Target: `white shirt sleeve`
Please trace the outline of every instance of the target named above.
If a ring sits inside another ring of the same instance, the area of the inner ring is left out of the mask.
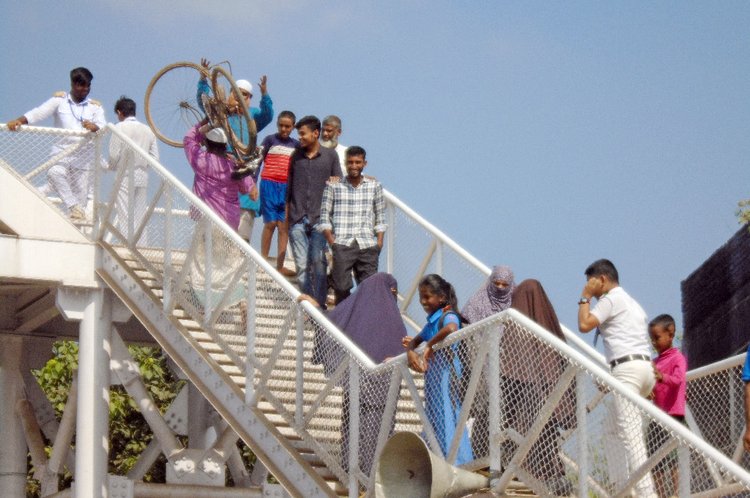
[[[611,316],[613,308],[613,302],[608,296],[604,296],[598,300],[596,306],[589,312],[596,317],[600,324],[604,323]]]
[[[24,116],[30,125],[38,123],[53,116],[59,107],[61,101],[61,97],[52,97],[39,106],[25,113]]]

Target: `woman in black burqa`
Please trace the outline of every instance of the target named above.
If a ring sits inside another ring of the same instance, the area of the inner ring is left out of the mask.
[[[376,364],[403,353],[401,339],[407,332],[397,304],[397,281],[391,274],[377,273],[360,282],[355,292],[338,304],[333,310],[326,312],[327,317]],[[378,438],[384,415],[392,370],[377,374],[371,374],[365,369],[360,369],[359,451],[360,455],[359,462],[360,470],[369,477],[372,466]],[[350,359],[342,347],[325,332],[317,332],[312,357],[313,363],[322,364],[326,375],[331,377],[342,363]],[[343,401],[341,451],[341,463],[344,470],[348,470],[349,440],[349,414],[350,410],[348,372],[342,377]],[[303,294],[298,300],[306,300],[316,305],[315,300]],[[390,416],[389,436],[393,428],[394,417]]]
[[[524,435],[539,416],[539,411],[562,374],[567,363],[557,351],[526,333],[507,329],[501,343],[501,371],[503,379],[502,391],[506,401],[505,426],[512,427]],[[565,476],[565,469],[560,456],[560,440],[559,429],[573,428],[575,421],[575,385],[572,383],[554,410],[552,415],[525,459],[526,468],[536,477],[544,482],[547,489],[554,495],[568,495],[573,487]],[[565,342],[565,337],[554,309],[539,281],[528,279],[517,285],[513,292],[511,307],[524,314],[546,330]],[[512,452],[513,442],[505,450]]]

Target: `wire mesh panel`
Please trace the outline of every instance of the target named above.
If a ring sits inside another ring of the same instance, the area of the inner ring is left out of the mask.
[[[743,449],[742,439],[745,429],[744,384],[741,379],[742,371],[746,355],[742,354],[724,361],[716,365],[712,365],[688,372],[687,379],[687,395],[689,414],[688,421],[692,430],[700,435],[708,443],[746,469],[750,468],[750,459]]]
[[[94,172],[97,166],[101,164],[99,151],[100,137],[92,133],[66,130],[52,130],[34,127],[22,127],[22,131],[12,132],[4,125],[0,129],[3,145],[0,151],[0,162],[4,163],[36,188],[41,194],[59,206],[66,215],[70,215],[82,222],[88,209],[89,215],[93,206],[94,184]]]
[[[741,379],[741,373],[746,355],[742,354],[731,358],[687,372],[687,400],[685,421],[690,430],[745,469],[750,469],[750,458],[743,448],[742,438],[745,430],[744,385]],[[565,336],[576,350],[599,365],[606,367],[603,355],[566,329]]]
[[[260,391],[282,414],[289,425],[295,428],[304,441],[304,449],[318,455],[342,482],[355,481],[357,489],[368,489],[378,451],[395,430],[421,431],[422,425],[420,418],[415,412],[408,382],[418,394],[422,383],[420,378],[404,377],[403,362],[393,360],[373,368],[367,365],[330,331],[314,321],[306,312],[302,312],[300,323],[302,340],[295,340],[294,335],[279,339],[278,345],[284,344],[279,357],[289,358],[289,368],[301,368],[305,377],[300,385],[290,381],[291,375],[272,375],[266,378]],[[295,403],[295,397],[301,400],[301,404]]]
[[[386,250],[381,253],[381,271],[387,271],[395,277],[399,283],[401,291],[401,301],[400,306],[410,326],[418,332],[417,324],[423,324],[425,317],[424,312],[418,298],[418,284],[422,277],[431,273],[439,274],[453,284],[458,296],[470,296],[489,275],[489,269],[477,265],[467,260],[465,254],[459,253],[445,236],[434,232],[413,214],[402,209],[400,202],[388,192],[386,196],[388,228],[385,237]]]
[[[472,455],[477,461],[498,451],[501,471],[500,488],[514,475],[540,495],[592,494],[599,496],[615,496],[630,490],[638,496],[649,496],[658,491],[662,495],[714,492],[723,495],[747,492],[747,479],[730,461],[719,457],[712,448],[644,401],[635,403],[639,393],[624,394],[626,383],[614,382],[611,375],[570,348],[556,344],[559,340],[511,310],[504,318],[486,320],[452,335],[440,346],[442,351],[454,351],[434,364],[453,369],[453,381],[458,381],[461,407],[472,405],[468,414]],[[465,371],[458,376],[451,357],[472,365],[473,370],[481,363],[483,381],[479,382]],[[493,340],[499,345],[497,378],[488,375],[491,356],[482,354],[492,350]],[[449,459],[462,453],[460,436],[454,433],[452,444],[447,450]],[[498,402],[491,401],[486,394],[494,381],[500,394]],[[481,333],[478,329],[486,329],[487,340],[472,344]],[[472,395],[474,382],[488,384]],[[459,413],[457,428],[462,426],[464,414]],[[484,421],[499,420],[497,426]]]

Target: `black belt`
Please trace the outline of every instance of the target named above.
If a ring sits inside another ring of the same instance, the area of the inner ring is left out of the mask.
[[[631,361],[638,360],[650,361],[651,359],[648,355],[642,354],[630,354],[613,360],[609,362],[611,369],[622,363]]]

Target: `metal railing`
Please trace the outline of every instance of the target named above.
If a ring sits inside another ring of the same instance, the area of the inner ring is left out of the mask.
[[[92,176],[90,223],[82,225],[100,245],[127,263],[164,311],[199,346],[209,350],[212,361],[195,369],[216,368],[245,390],[246,403],[267,413],[268,419],[291,430],[290,436],[302,439],[301,448],[318,456],[354,497],[373,487],[374,461],[391,433],[403,430],[421,433],[434,453],[469,470],[489,467],[495,488],[502,491],[515,475],[541,496],[571,491],[580,496],[622,496],[629,488],[650,489],[651,474],[679,468],[679,495],[723,496],[750,492],[750,474],[707,442],[712,441],[704,428],[705,441],[624,388],[605,370],[585,343],[568,345],[512,309],[469,326],[438,344],[426,375],[410,371],[403,355],[377,366],[319,311],[308,303],[297,304],[298,291],[174,176],[110,125],[94,135],[85,137],[94,149],[92,168],[78,168]],[[460,296],[468,296],[484,281],[490,270],[393,196],[386,193],[389,225],[381,268],[393,274],[401,284],[399,303],[406,323],[419,330],[424,314],[415,297],[418,281],[425,273],[438,272],[454,284]],[[83,134],[28,126],[13,134],[0,125],[0,160],[37,188],[43,187],[43,171],[55,164],[49,153],[64,138]],[[118,140],[140,160],[114,171],[105,169],[112,140]],[[738,392],[713,381],[706,390],[707,405],[727,403]],[[647,452],[643,428],[668,434]],[[628,439],[616,430],[615,414],[630,428]],[[695,418],[709,419],[712,413],[701,410]],[[691,379],[691,395],[698,387]]]
[[[741,378],[742,370],[746,357],[746,352],[715,363],[692,370],[687,373],[687,395],[689,411],[686,415],[689,426],[693,432],[745,469],[750,469],[750,459],[742,446],[745,426],[744,383]]]
[[[750,457],[744,449],[743,438],[746,426],[745,419],[744,390],[745,386],[741,376],[747,354],[743,353],[708,365],[688,371],[686,376],[687,388],[687,398],[685,418],[687,426],[692,432],[746,470],[750,470]],[[568,329],[563,327],[568,343],[572,342],[579,351],[604,369],[607,365],[603,355],[579,338]]]

